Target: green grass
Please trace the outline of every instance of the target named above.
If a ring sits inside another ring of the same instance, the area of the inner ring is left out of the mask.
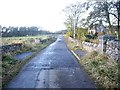
[[[15,68],[14,66],[18,64],[19,62],[20,64],[20,62],[11,56],[10,53],[8,53],[2,56],[2,83],[4,86],[4,82],[5,84],[8,79],[7,77],[9,77],[7,76],[11,77],[11,72],[14,72],[12,70],[16,69]]]

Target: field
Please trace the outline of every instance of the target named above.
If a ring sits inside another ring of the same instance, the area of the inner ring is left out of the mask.
[[[39,35],[37,36],[30,36],[16,37],[2,37],[2,45],[5,45],[18,43],[22,43],[27,40],[30,39],[35,39],[40,38],[41,40],[46,39],[51,35]]]

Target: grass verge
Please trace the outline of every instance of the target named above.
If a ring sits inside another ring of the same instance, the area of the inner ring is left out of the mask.
[[[98,86],[101,88],[118,88],[118,64],[113,60],[107,57],[106,55],[100,54],[98,52],[94,51],[90,53],[89,53],[84,57],[80,60],[79,59],[79,63],[83,66],[84,66],[85,69],[88,73],[94,80],[97,84],[98,82]]]
[[[65,37],[65,41],[67,45],[67,47],[71,50],[80,50],[84,51],[83,46],[82,48],[82,43],[78,40],[76,40],[70,37],[64,36]]]
[[[118,67],[118,63],[117,63],[112,59],[109,58],[105,55],[97,53],[99,52],[94,51],[90,53],[89,53],[85,56],[79,60],[77,61],[79,62],[82,67],[83,65],[84,70],[88,73],[88,75],[92,78],[99,88],[108,89],[118,88],[119,84],[118,81],[119,83],[118,78],[118,72],[119,74],[118,69],[119,69]],[[67,38],[65,38],[65,41],[69,50],[74,50],[72,51],[76,50],[74,48],[76,45],[75,39],[74,41],[71,41]],[[80,48],[82,48],[81,44],[80,43],[79,46],[77,49],[80,50],[85,50]]]

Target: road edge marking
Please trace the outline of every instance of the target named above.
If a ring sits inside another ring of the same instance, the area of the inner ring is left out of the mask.
[[[72,50],[70,50],[75,57],[79,60],[80,60],[79,56]]]

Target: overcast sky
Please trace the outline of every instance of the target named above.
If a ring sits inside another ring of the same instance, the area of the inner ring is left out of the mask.
[[[63,23],[65,18],[64,19],[64,15],[62,11],[65,7],[72,3],[74,3],[78,1],[80,2],[85,0],[0,0],[0,25],[5,26],[40,26],[47,30],[54,31],[58,30],[65,29],[65,27]]]

